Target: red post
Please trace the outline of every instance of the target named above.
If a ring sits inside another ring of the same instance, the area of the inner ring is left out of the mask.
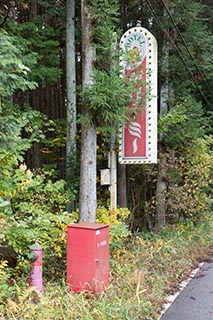
[[[42,248],[36,239],[34,246],[33,244],[31,247],[31,259],[30,278],[30,286],[32,286],[39,291],[42,292],[43,288],[42,287]]]

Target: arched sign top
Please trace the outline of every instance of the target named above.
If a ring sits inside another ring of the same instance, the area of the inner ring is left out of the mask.
[[[122,36],[120,42],[121,47],[124,48],[124,47],[127,48],[132,47],[128,45],[130,44],[134,41],[141,46],[142,45],[144,40],[146,41],[147,39],[150,40],[154,41],[157,46],[157,43],[155,37],[146,29],[142,27],[135,27],[126,31]]]
[[[154,37],[147,29],[140,27],[135,27],[126,31],[121,38],[120,43],[121,53],[120,60],[120,64],[122,68],[124,77],[128,77],[128,75],[131,71],[131,74],[135,72],[136,76],[135,80],[142,81],[147,84],[142,87],[138,86],[138,92],[134,93],[134,97],[144,94],[145,98],[145,106],[144,110],[137,114],[137,118],[132,121],[130,120],[128,124],[121,129],[120,136],[120,142],[119,159],[120,163],[157,163],[157,43]]]

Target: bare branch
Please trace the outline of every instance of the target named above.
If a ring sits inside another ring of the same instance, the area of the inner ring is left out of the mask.
[[[2,28],[3,27],[7,20],[8,19],[11,7],[11,2],[9,2],[9,4],[7,8],[7,10],[2,22],[1,21],[0,28]],[[7,6],[5,5],[4,5],[5,7]]]

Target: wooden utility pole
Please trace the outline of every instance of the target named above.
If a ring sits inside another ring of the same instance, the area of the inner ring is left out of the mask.
[[[110,197],[111,201],[110,202],[110,206],[112,209],[116,209],[117,207],[117,168],[116,155],[116,151],[114,150],[111,151],[110,160],[110,170],[111,174],[110,175],[111,179],[110,184]]]

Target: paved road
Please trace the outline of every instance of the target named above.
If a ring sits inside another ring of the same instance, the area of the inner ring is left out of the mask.
[[[201,268],[196,274],[195,276],[182,291],[160,319],[161,320],[213,320],[213,257],[210,262],[205,262]]]

